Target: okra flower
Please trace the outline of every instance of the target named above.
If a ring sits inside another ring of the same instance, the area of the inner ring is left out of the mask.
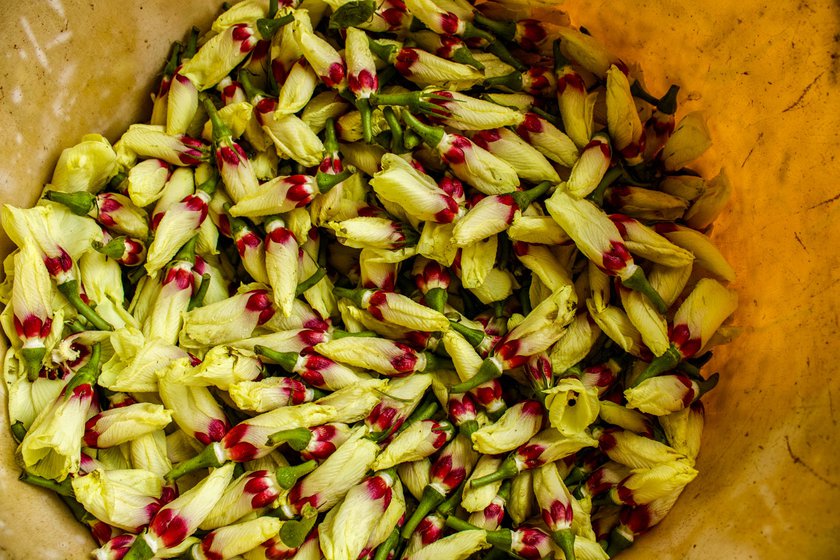
[[[659,464],[678,462],[685,459],[685,456],[663,443],[625,430],[595,428],[593,432],[593,437],[597,438],[599,447],[611,460],[635,469],[641,469],[652,468]]]
[[[408,538],[414,532],[421,520],[445,500],[465,479],[469,475],[478,459],[467,438],[459,434],[445,447],[433,464],[430,472],[431,476],[429,485],[425,488],[419,504],[401,531],[403,538]]]
[[[296,352],[270,353],[260,346],[256,346],[255,351],[264,356],[268,356],[289,372],[299,374],[304,381],[315,388],[335,391],[353,385],[362,379],[356,372],[349,368],[333,361],[310,350],[306,350],[303,354]]]
[[[678,308],[668,334],[671,345],[662,355],[658,357],[638,376],[633,381],[632,386],[637,386],[644,381],[676,366],[680,360],[692,357],[703,349],[720,326],[736,310],[738,299],[736,293],[727,289],[715,280],[705,278],[700,280],[694,289]]]
[[[488,195],[501,194],[515,191],[520,184],[519,177],[511,166],[461,135],[447,133],[441,128],[424,124],[408,112],[404,112],[403,117],[406,123],[423,138],[424,142],[437,151],[456,176],[481,192]]]
[[[178,135],[186,133],[196,115],[199,104],[199,94],[197,88],[189,78],[176,71],[170,82],[166,103],[166,133],[170,135]]]
[[[440,35],[430,30],[423,30],[412,33],[409,37],[422,49],[445,59],[459,63],[468,65],[478,70],[484,70],[484,65],[476,59],[462,39],[452,35]]]
[[[393,65],[400,74],[421,88],[432,86],[436,88],[444,88],[452,90],[462,90],[469,89],[483,80],[483,75],[472,66],[445,59],[418,48],[403,47],[401,43],[381,40],[377,41],[370,40],[370,47],[374,54],[384,61]]]
[[[324,145],[318,137],[306,123],[293,114],[276,113],[277,104],[276,100],[257,95],[253,100],[256,119],[263,131],[274,143],[278,156],[285,158],[292,158],[299,164],[310,167],[318,165],[322,160],[324,152]]]
[[[74,496],[86,509],[98,519],[112,526],[131,532],[137,532],[147,525],[163,504],[160,498],[164,490],[162,477],[153,473],[139,469],[111,470],[96,469],[92,473],[74,477],[71,482]]]
[[[40,254],[31,242],[22,246],[20,250],[14,257],[14,281],[12,285],[11,302],[15,332],[21,343],[20,353],[27,371],[27,376],[32,382],[39,374],[46,351],[46,341],[52,330],[53,315],[52,302],[53,296],[49,273]]]
[[[629,406],[647,414],[662,416],[687,408],[703,394],[712,388],[717,382],[719,375],[715,374],[706,381],[698,382],[682,374],[677,375],[663,375],[648,379],[641,383],[626,390],[625,395]]]
[[[58,191],[69,193],[84,191],[94,193],[100,191],[117,171],[117,156],[109,142],[104,137],[94,134],[82,136],[81,142],[62,151],[56,164],[49,187]]]
[[[644,150],[645,135],[628,79],[626,74],[613,63],[607,72],[606,87],[606,99],[607,121],[608,128],[615,147],[630,165],[641,163]]]
[[[582,67],[602,79],[606,77],[608,71],[613,64],[620,68],[626,68],[625,64],[608,51],[598,40],[589,35],[571,27],[562,26],[557,28],[557,32],[560,36],[560,49],[562,54]]]
[[[260,510],[273,504],[282,491],[273,472],[265,470],[246,472],[236,479],[227,487],[213,508],[198,528],[205,530],[210,530],[232,524],[250,513]]]
[[[526,443],[521,446],[503,462],[499,470],[491,474],[472,481],[472,486],[478,487],[498,481],[513,477],[525,470],[530,470],[569,456],[584,448],[594,446],[598,444],[597,440],[582,432],[569,436],[565,436],[555,428],[548,428],[537,434]]]
[[[281,407],[301,404],[305,402],[310,402],[316,398],[316,394],[313,389],[309,388],[302,382],[288,377],[272,377],[258,381],[243,381],[230,386],[228,391],[232,400],[239,409],[253,411],[261,413]]]
[[[568,180],[566,184],[566,189],[568,193],[577,198],[584,198],[594,191],[599,185],[610,165],[612,154],[608,136],[600,131],[594,135],[591,141],[582,148],[580,157],[573,166]]]
[[[575,560],[575,553],[574,549],[575,535],[572,528],[573,517],[572,498],[555,464],[551,463],[543,466],[536,470],[534,474],[534,492],[541,511],[541,517],[551,532],[551,536],[555,543],[563,550],[566,560]]]
[[[247,216],[253,218],[288,212],[296,208],[304,207],[311,202],[319,192],[315,177],[304,175],[293,175],[289,176],[279,176],[259,186],[253,191],[239,200],[236,204],[232,206],[230,211],[233,216]]]
[[[79,216],[86,215],[95,218],[97,222],[111,231],[125,234],[129,236],[144,239],[148,236],[149,228],[146,213],[134,205],[128,197],[117,193],[102,193],[95,195],[82,191],[70,193],[65,193],[58,191],[46,191],[43,198],[66,205],[70,211]]]
[[[643,225],[637,220],[621,214],[611,214],[610,218],[616,226],[624,239],[627,249],[632,253],[656,263],[670,267],[679,267],[690,265],[694,260],[694,255],[689,251],[671,242],[665,237],[655,232],[653,228]]]
[[[516,128],[516,133],[524,140],[539,151],[549,159],[556,162],[565,167],[571,168],[577,160],[579,156],[578,148],[572,140],[551,123],[535,114],[530,112],[525,115],[524,121]]]
[[[143,327],[144,336],[150,340],[157,339],[166,344],[173,344],[177,342],[182,323],[182,313],[188,310],[192,298],[196,292],[199,282],[194,271],[195,253],[195,236],[185,244],[168,267],[162,280],[160,288]]]
[[[172,421],[172,413],[161,405],[149,403],[138,403],[110,409],[92,416],[85,424],[85,431],[83,440],[86,447],[99,449],[113,447],[130,441],[138,437],[166,427]]]
[[[413,424],[399,433],[387,446],[372,465],[372,470],[381,470],[393,467],[401,463],[417,461],[433,454],[452,438],[454,431],[453,425],[446,421],[424,420]]]
[[[288,73],[278,94],[277,105],[274,110],[276,115],[295,114],[302,110],[310,100],[318,84],[318,77],[306,59],[302,57],[294,63]]]
[[[399,249],[414,243],[417,235],[405,225],[385,218],[373,217],[356,217],[337,222],[329,222],[325,225],[333,230],[340,243],[350,247],[362,249],[367,248],[385,250]]]
[[[676,245],[691,252],[694,256],[694,264],[708,271],[717,277],[728,282],[735,280],[735,271],[707,236],[693,229],[669,223],[659,223],[654,226],[654,230]]]
[[[277,218],[266,220],[265,227],[266,232],[265,251],[265,266],[269,282],[272,287],[273,301],[283,315],[289,317],[292,311],[293,303],[296,295],[298,259],[298,243],[293,233],[286,229],[284,220]]]
[[[160,396],[175,422],[185,433],[206,445],[221,440],[231,427],[223,410],[206,387],[186,385],[183,381],[188,376],[189,358],[182,358],[172,362],[158,372],[158,388]]]
[[[410,376],[390,382],[386,391],[382,396],[380,401],[370,412],[365,419],[365,424],[369,431],[369,436],[376,441],[382,441],[390,437],[394,432],[398,430],[419,404],[432,382],[431,375],[410,375]]]
[[[544,392],[546,396],[545,401],[550,424],[561,433],[567,436],[571,436],[581,433],[598,418],[599,404],[597,391],[593,388],[586,388],[578,378],[568,377],[559,380],[554,387]]]
[[[530,312],[524,320],[500,340],[494,348],[492,357],[486,358],[476,375],[465,382],[451,388],[451,392],[461,392],[469,390],[487,381],[500,376],[504,370],[516,368],[527,362],[529,357],[546,350],[563,335],[567,327],[574,319],[577,300],[572,287],[567,285],[557,291]]]
[[[549,27],[543,22],[536,19],[526,18],[515,21],[498,21],[485,16],[481,13],[476,13],[475,20],[478,24],[492,31],[498,38],[508,42],[514,42],[527,51],[537,51],[554,31],[554,26]]]
[[[688,202],[684,199],[661,191],[657,191],[640,187],[620,186],[612,186],[606,192],[606,196],[611,206],[624,213],[640,219],[656,221],[661,220],[673,221],[681,219],[688,207]]]
[[[506,410],[499,420],[474,432],[471,437],[474,447],[478,452],[486,454],[498,454],[510,451],[524,444],[539,432],[542,425],[543,415],[543,409],[539,402],[531,400],[525,400]]]
[[[311,435],[307,444],[299,452],[303,460],[308,461],[314,460],[321,463],[334,453],[338,448],[345,443],[350,436],[352,432],[351,428],[346,424],[338,422],[335,422],[313,427],[309,429]]]
[[[597,92],[588,93],[583,77],[565,59],[559,49],[559,40],[554,45],[555,67],[555,77],[557,81],[557,95],[560,114],[566,132],[578,148],[583,149],[589,142],[592,135],[594,111],[594,107],[597,97]]]
[[[255,229],[245,220],[229,216],[228,219],[231,235],[244,268],[256,282],[268,284],[269,280],[266,268],[265,244]]]
[[[434,560],[440,558],[445,558],[453,560],[465,560],[475,553],[489,547],[487,535],[484,531],[476,530],[463,530],[446,537],[442,538],[406,557],[406,560]]]
[[[718,175],[706,183],[705,190],[693,203],[684,216],[687,225],[696,229],[705,229],[717,218],[728,202],[732,192],[732,187],[725,169],[721,169]]]
[[[443,538],[445,529],[445,517],[438,513],[432,513],[424,518],[419,524],[417,528],[410,538],[404,550],[404,555],[409,556]]]
[[[216,560],[220,558],[232,558],[247,552],[253,549],[271,537],[277,535],[283,525],[282,521],[276,518],[265,516],[219,528],[211,532],[202,538],[201,542],[194,545],[191,550],[192,557],[199,560]]]
[[[122,560],[126,555],[136,539],[136,535],[128,533],[123,533],[112,538],[90,554],[97,560]]]
[[[702,433],[704,426],[704,409],[701,401],[695,401],[691,406],[667,415],[659,417],[659,422],[670,445],[677,451],[684,454],[692,466],[699,452]]]
[[[196,166],[206,159],[207,147],[202,141],[185,135],[167,135],[162,126],[134,124],[123,135],[120,140],[125,148],[144,158],[154,158],[175,166]],[[132,198],[139,207],[146,205]],[[129,170],[129,180],[132,174]]]
[[[183,64],[179,73],[190,80],[200,92],[216,85],[236,67],[256,47],[258,40],[253,24],[249,23],[238,23],[225,29],[206,42],[191,59]]]
[[[599,417],[604,423],[609,424],[649,437],[653,437],[654,433],[653,424],[648,416],[636,410],[620,405],[607,399],[600,403]]]
[[[438,362],[430,354],[418,352],[402,343],[380,338],[355,337],[336,339],[315,345],[315,351],[339,362],[343,362],[352,366],[373,370],[383,375],[398,376],[429,370],[438,366]]]
[[[526,209],[531,203],[548,190],[550,183],[546,182],[526,191],[519,191],[509,194],[503,194],[487,196],[478,201],[456,224],[453,230],[453,240],[457,246],[464,247],[503,231],[512,223],[517,211]]]
[[[506,162],[514,169],[520,178],[537,183],[544,181],[549,181],[553,184],[560,183],[560,177],[545,156],[515,133],[505,127],[495,129],[483,129],[472,136],[472,141],[477,145]]]
[[[473,487],[471,483],[474,479],[480,478],[486,475],[496,472],[501,464],[502,459],[491,455],[482,455],[478,461],[470,477],[467,479],[463,489],[461,500],[461,506],[468,512],[473,513],[482,512],[491,505],[494,499],[499,492],[502,485],[502,481],[498,481],[494,483],[479,487]]]
[[[474,98],[458,92],[443,90],[431,90],[433,97],[429,102],[441,108],[431,111],[431,116],[440,121],[447,126],[461,130],[471,130],[480,131],[518,125],[523,121],[524,116],[516,110],[490,101]]]
[[[329,558],[356,559],[364,550],[370,536],[389,507],[392,499],[394,485],[398,482],[398,478],[393,470],[377,473],[348,491],[343,501],[329,512],[319,528],[320,543],[325,556]]]
[[[346,76],[347,70],[345,62],[341,56],[327,41],[315,34],[307,11],[295,12],[295,20],[293,24],[294,36],[303,54],[320,79],[327,87],[342,91],[348,86]]]
[[[392,153],[386,153],[381,160],[381,168],[371,179],[370,184],[378,196],[402,207],[413,217],[419,220],[446,223],[454,221],[460,212],[460,208],[456,200],[443,191],[431,177],[418,170],[404,159]]]
[[[190,239],[195,236],[208,214],[208,205],[211,195],[203,189],[198,189],[194,195],[189,195],[180,202],[167,210],[155,228],[155,237],[149,246],[146,262],[144,266],[149,276],[155,277],[158,271],[163,268]],[[214,184],[204,188],[216,188]]]
[[[222,301],[194,309],[184,316],[184,326],[181,333],[181,342],[199,346],[224,344],[249,337],[257,327],[267,322],[275,313],[272,300],[266,289],[255,289],[231,297]]]
[[[573,285],[570,269],[559,260],[549,247],[541,244],[532,244],[520,242],[514,242],[513,247],[517,259],[552,293],[564,287]]]
[[[322,512],[328,510],[345,497],[349,490],[361,482],[379,451],[378,445],[364,436],[366,428],[360,427],[355,429],[346,442],[342,445],[317,468],[293,486],[286,497],[287,504],[280,507],[285,514],[294,515],[300,512],[307,504]]]
[[[513,241],[534,244],[559,245],[564,245],[570,243],[570,238],[551,216],[541,216],[521,214],[514,217],[514,221],[508,229],[507,233],[509,238]]]
[[[510,497],[507,504],[507,510],[514,524],[521,524],[538,514],[536,500],[533,491],[533,471],[525,470],[514,476],[510,485],[511,489],[510,493]]]
[[[670,461],[647,468],[636,468],[609,493],[615,503],[636,506],[646,504],[679,491],[696,477],[697,471],[683,461]]]
[[[336,287],[335,292],[338,297],[345,297],[351,299],[361,308],[365,309],[377,319],[410,329],[426,332],[443,331],[449,329],[449,320],[441,313],[414,301],[402,294],[380,290],[349,290]]]
[[[545,204],[550,214],[575,242],[578,248],[595,264],[609,275],[618,277],[626,287],[640,291],[646,295],[662,314],[666,311],[664,302],[649,284],[641,268],[635,264],[622,239],[618,229],[602,211],[590,201],[577,199],[559,188]]]
[[[552,544],[551,537],[539,528],[527,526],[521,526],[517,529],[500,529],[492,531],[485,531],[486,542],[497,548],[514,554],[527,560],[539,560],[548,556],[552,553]],[[447,519],[447,526],[460,531],[453,536],[471,532],[475,527],[469,523],[450,515]]]
[[[386,0],[376,4],[372,17],[367,21],[358,23],[356,27],[375,32],[396,32],[407,31],[410,23],[414,18],[408,14],[405,4],[402,0]]]
[[[125,327],[115,331],[110,338],[110,342],[114,349],[114,355],[102,366],[102,373],[98,381],[99,385],[114,391],[137,392],[153,392],[158,390],[157,372],[171,362],[188,356],[184,350],[171,345],[164,344],[158,340],[146,340],[140,331],[132,327]]]
[[[487,531],[494,531],[500,528],[505,517],[505,506],[510,497],[510,482],[504,482],[497,495],[493,496],[492,500],[483,510],[472,513],[468,518],[468,522]]]
[[[687,114],[681,119],[663,147],[660,157],[667,171],[675,171],[698,158],[712,145],[704,114],[698,110]]]
[[[53,403],[42,410],[35,419],[20,444],[16,452],[25,470],[32,474],[61,482],[70,474],[78,472],[81,461],[81,448],[86,419],[92,406],[94,395],[93,387],[100,372],[100,363],[101,349],[99,342],[93,346],[90,358],[86,364],[79,368]]]
[[[233,464],[216,469],[195,486],[161,508],[152,519],[146,531],[137,537],[128,554],[132,558],[149,559],[167,549],[175,548],[194,532],[211,511],[229,483],[233,473]]]

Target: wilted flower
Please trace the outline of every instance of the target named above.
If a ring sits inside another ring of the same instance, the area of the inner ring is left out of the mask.
[[[161,399],[166,406],[176,424],[186,433],[206,445],[212,442],[219,442],[230,429],[230,425],[221,407],[206,387],[186,385],[181,381],[189,375],[188,371],[190,367],[188,358],[183,358],[173,361],[158,372],[158,388]]]
[[[247,338],[252,334],[255,328],[267,322],[275,313],[272,300],[267,290],[257,289],[238,294],[222,301],[194,309],[184,316],[184,325],[180,340],[200,345],[216,345]]]
[[[472,434],[471,438],[475,449],[481,453],[490,454],[498,454],[508,452],[522,445],[539,432],[542,425],[543,415],[542,405],[538,401],[529,400],[518,403],[506,410],[499,420],[494,423],[481,428]]]
[[[225,29],[206,42],[190,60],[183,64],[179,73],[190,80],[200,92],[216,85],[236,67],[256,47],[258,40],[253,24],[247,23],[238,23]]]
[[[71,482],[74,496],[87,510],[99,519],[115,527],[132,532],[138,531],[148,524],[152,518],[166,501],[160,499],[164,490],[162,477],[153,473],[139,469],[111,470],[96,469],[92,472],[81,476],[74,477]]]
[[[85,432],[83,438],[86,447],[93,448],[107,448],[125,443],[145,434],[154,432],[167,426],[172,421],[172,414],[161,405],[149,403],[137,403],[106,410],[91,417],[85,424]]]
[[[701,156],[712,145],[704,114],[698,110],[687,114],[680,120],[672,134],[665,144],[660,155],[666,170],[671,171],[677,170]]]
[[[592,434],[597,439],[599,448],[612,460],[632,468],[641,469],[652,468],[659,464],[681,461],[685,458],[682,454],[665,444],[634,433],[626,430],[595,428]]]
[[[551,425],[563,434],[569,436],[580,433],[597,419],[599,408],[598,394],[595,389],[585,387],[579,379],[572,377],[559,379],[554,387],[546,391],[545,403]]]
[[[694,256],[694,264],[708,271],[717,277],[728,282],[735,280],[735,271],[707,236],[693,229],[675,224],[662,222],[655,225],[654,230],[676,245],[691,252]]]
[[[138,124],[132,124],[119,140],[125,148],[144,158],[154,158],[175,166],[196,166],[206,159],[207,146],[200,140],[184,135],[168,135],[162,126]],[[139,206],[146,206],[132,196],[132,200]],[[131,188],[131,171],[129,171],[129,188]]]
[[[371,179],[370,184],[378,196],[401,206],[412,216],[419,220],[443,223],[450,223],[456,218],[460,211],[458,203],[437,185],[432,178],[415,168],[402,158],[389,152],[382,157],[380,170]]]
[[[81,142],[62,151],[56,164],[49,187],[58,191],[70,193],[83,191],[95,193],[102,189],[117,170],[117,156],[107,139],[97,134],[90,134],[82,137]]]
[[[633,506],[646,504],[679,491],[696,477],[697,471],[683,461],[671,461],[658,464],[649,468],[637,468],[632,470],[630,475],[618,484],[609,494],[616,504],[625,504]]]
[[[704,426],[704,411],[702,402],[696,400],[691,406],[664,416],[659,417],[659,422],[662,427],[668,442],[675,450],[685,455],[690,464],[694,462],[699,452],[702,433]]]
[[[424,420],[413,424],[401,432],[389,443],[378,457],[372,466],[373,470],[381,470],[395,466],[400,463],[417,461],[433,454],[452,438],[455,430],[450,423],[446,421]]]

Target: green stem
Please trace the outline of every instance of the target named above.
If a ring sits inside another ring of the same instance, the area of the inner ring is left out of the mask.
[[[168,472],[164,478],[168,481],[173,481],[187,474],[203,468],[220,467],[224,464],[224,453],[220,444],[214,442],[207,446],[197,455],[192,458],[182,462]]]
[[[636,387],[644,381],[658,375],[671,370],[679,363],[682,358],[681,354],[675,345],[671,344],[667,350],[661,355],[652,360],[645,370],[632,382],[631,387]]]
[[[262,38],[266,40],[270,40],[278,29],[294,21],[294,14],[291,12],[279,18],[261,18],[257,20],[257,28]]]
[[[189,59],[193,57],[197,51],[197,45],[200,31],[197,27],[193,26],[190,31],[184,50],[182,54],[181,60],[185,59]]]
[[[576,560],[574,549],[575,533],[569,528],[552,532],[551,536],[554,541],[563,552],[565,556],[565,560]]]
[[[171,78],[174,74],[179,62],[179,59],[183,45],[180,41],[175,41],[172,45],[170,51],[169,56],[163,70],[163,75],[164,79]]]
[[[331,117],[325,121],[324,130],[324,139],[323,144],[325,152],[329,154],[336,154],[339,150],[339,143],[337,138],[334,119]]]
[[[131,547],[127,553],[123,558],[123,560],[150,560],[155,556],[144,536],[146,532],[137,535]]]
[[[368,289],[352,289],[337,287],[332,291],[337,298],[345,298],[351,300],[358,308],[365,308],[363,301],[364,297],[372,291]]]
[[[196,186],[196,190],[206,193],[211,196],[215,193],[220,177],[214,170],[209,178],[200,184]]]
[[[279,535],[285,545],[291,548],[296,548],[301,547],[317,521],[317,510],[311,515],[305,516],[300,520],[293,519],[286,522],[281,528]]]
[[[390,552],[396,549],[400,541],[400,529],[396,526],[389,536],[376,550],[373,560],[387,560]]]
[[[277,13],[279,8],[278,4],[278,0],[269,0],[269,6],[267,14],[267,19],[274,19]]]
[[[514,67],[515,71],[523,72],[527,70],[527,68],[522,62],[515,58],[505,46],[500,41],[495,41],[488,46],[486,50],[497,57],[504,62]]]
[[[461,383],[457,384],[450,388],[450,393],[464,393],[477,387],[482,384],[497,378],[501,376],[503,372],[498,364],[498,361],[491,358],[486,358],[482,363],[479,369],[473,377],[468,380]]]
[[[461,503],[463,492],[467,481],[462,481],[449,497],[437,507],[437,513],[445,517],[449,516],[455,512]]]
[[[413,130],[410,129],[405,131],[403,141],[403,146],[405,151],[411,151],[418,147],[422,142],[422,138]]]
[[[335,340],[343,338],[352,337],[375,338],[379,336],[375,332],[371,331],[349,332],[344,330],[338,329],[334,329],[330,334],[331,338]]]
[[[552,48],[554,59],[554,69],[555,73],[559,73],[564,67],[570,65],[570,62],[562,53],[560,46],[561,39],[559,38],[553,41]]]
[[[95,208],[96,197],[90,193],[82,191],[80,192],[68,193],[50,190],[44,193],[44,198],[51,201],[59,203],[63,205],[76,215],[83,216],[88,214]]]
[[[424,372],[437,371],[443,369],[452,369],[452,362],[444,358],[442,358],[430,352],[425,352],[421,355],[424,355],[426,359],[426,366],[420,371]]]
[[[470,50],[465,45],[456,49],[451,56],[452,61],[470,66],[480,71],[484,71],[485,66],[475,58]]]
[[[472,434],[480,428],[477,420],[473,420],[464,421],[459,427],[459,433],[465,436],[466,438],[471,439]]]
[[[298,296],[302,294],[316,285],[326,276],[326,268],[319,267],[312,275],[298,284],[295,291],[295,295]]]
[[[651,286],[646,277],[643,270],[639,267],[630,277],[622,280],[622,284],[626,287],[639,292],[647,296],[659,313],[666,314],[668,307],[657,291]]]
[[[291,489],[297,482],[300,478],[312,472],[318,467],[318,463],[313,460],[294,466],[287,466],[278,468],[275,475],[279,485],[286,490]]]
[[[634,541],[630,539],[625,535],[620,532],[618,526],[611,531],[609,538],[609,544],[606,551],[609,557],[613,557],[619,553],[632,545]]]
[[[535,106],[532,106],[529,110],[533,113],[537,115],[550,123],[556,127],[562,128],[562,122],[560,118],[556,115],[554,115],[545,110]]]
[[[57,285],[58,289],[71,305],[98,330],[109,331],[113,331],[113,326],[106,321],[87,304],[80,298],[78,281],[74,279]]]
[[[427,306],[436,311],[443,313],[448,297],[448,293],[446,289],[439,287],[428,290],[423,296]]]
[[[515,477],[520,471],[513,457],[508,457],[501,465],[497,471],[476,479],[472,480],[471,485],[474,489],[483,486],[499,481]]]
[[[450,320],[451,328],[460,334],[475,348],[479,348],[485,341],[487,337],[485,332],[483,330],[471,328],[461,323]]]
[[[697,381],[699,389],[698,395],[695,398],[696,401],[698,399],[703,395],[707,393],[716,387],[719,381],[719,373],[716,372],[707,379],[705,380]]]
[[[424,400],[421,404],[403,423],[397,431],[397,433],[401,432],[411,425],[429,419],[436,413],[439,408],[439,404],[434,396],[430,396]],[[444,428],[450,423],[443,421],[440,425]]]
[[[256,345],[254,348],[254,352],[260,356],[265,358],[278,365],[288,372],[293,373],[300,357],[300,354],[296,352],[279,352],[262,345]]]
[[[255,105],[260,100],[268,96],[267,93],[254,86],[247,71],[239,71],[237,80],[242,87],[248,100]],[[274,75],[271,72],[270,75]]]
[[[42,346],[43,347],[36,347],[22,348],[20,353],[24,363],[25,369],[27,373],[27,378],[30,382],[34,382],[38,377],[40,373],[43,359],[46,353],[46,348]]]
[[[646,91],[638,80],[635,80],[632,84],[630,88],[632,96],[641,99],[654,106],[658,105],[660,100],[652,95]]]
[[[348,27],[353,27],[371,20],[376,8],[373,0],[352,0],[344,3],[336,10],[331,15],[329,19],[329,29],[345,29]]]
[[[420,136],[420,137],[430,148],[435,148],[442,142],[445,132],[443,128],[425,124],[418,120],[414,115],[405,110],[402,115],[404,123],[407,125]]]
[[[518,191],[511,194],[518,207],[523,211],[527,209],[535,200],[544,194],[552,187],[552,181],[545,181],[530,189],[523,191]]]
[[[216,145],[226,139],[228,140],[232,137],[232,133],[228,126],[222,120],[213,102],[209,97],[205,97],[203,103],[212,124],[213,141]]]
[[[590,200],[600,207],[603,206],[603,201],[606,190],[610,186],[623,174],[623,169],[619,166],[615,166],[607,171],[602,178],[598,185],[587,197]]]
[[[472,530],[480,530],[480,528],[466,521],[452,515],[448,515],[446,518],[446,526],[456,531],[456,532]]]
[[[499,22],[491,19],[477,11],[476,11],[473,22],[491,31],[498,37],[505,41],[511,41],[514,39],[516,32],[516,23],[512,21],[506,22]]]
[[[496,37],[492,34],[482,29],[477,28],[470,22],[465,22],[465,28],[460,37],[467,39],[478,38],[483,40],[490,44],[496,41]],[[514,34],[515,32],[515,23],[514,25]]]
[[[287,444],[294,450],[299,452],[305,449],[309,444],[312,438],[312,432],[306,428],[297,428],[278,431],[268,436],[268,444],[275,445]]]
[[[420,501],[417,507],[414,511],[412,515],[406,523],[401,532],[403,538],[408,539],[414,532],[421,521],[444,501],[445,496],[431,486],[426,486]]]
[[[173,261],[183,261],[191,264],[195,264],[196,246],[198,238],[198,235],[194,235],[181,247],[173,258]]]
[[[677,105],[677,95],[680,88],[676,85],[671,85],[669,89],[663,97],[659,101],[656,106],[661,113],[669,115],[673,115],[676,113]]]
[[[95,240],[92,244],[92,248],[98,252],[116,260],[120,259],[125,253],[125,242],[126,236],[119,236],[112,239],[107,243],[103,245],[103,244]]]
[[[369,144],[373,142],[372,115],[372,109],[370,101],[368,98],[360,98],[356,100],[355,105],[360,113],[363,132],[363,139],[365,143]]]
[[[200,284],[195,294],[191,298],[188,305],[187,310],[188,311],[202,306],[211,283],[211,276],[208,272],[202,275]]]
[[[28,484],[51,490],[59,495],[67,497],[74,498],[74,492],[71,483],[71,479],[67,478],[61,482],[34,475],[27,472],[23,471],[19,477],[19,480]]]
[[[391,134],[391,141],[390,148],[393,153],[403,153],[404,149],[403,142],[403,129],[392,107],[387,106],[383,108],[383,115],[389,127]]]
[[[518,71],[516,71],[500,76],[488,78],[484,81],[484,86],[489,87],[501,87],[514,92],[522,91],[523,84],[522,73]]]

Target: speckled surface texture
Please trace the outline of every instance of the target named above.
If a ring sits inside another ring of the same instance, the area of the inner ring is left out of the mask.
[[[561,6],[627,61],[640,61],[650,90],[659,94],[670,81],[682,85],[681,112],[705,107],[716,145],[704,162],[711,172],[724,165],[737,191],[732,204],[715,228],[714,237],[737,269],[741,306],[735,317],[744,334],[731,346],[717,351],[714,366],[722,375],[720,386],[707,397],[707,428],[698,465],[700,476],[689,486],[671,514],[621,558],[633,559],[728,558],[769,560],[796,557],[816,560],[837,558],[836,546],[840,540],[840,455],[837,451],[840,407],[840,323],[840,251],[840,149],[840,7],[835,0],[771,2],[756,0],[694,2],[690,0],[570,0]],[[148,92],[172,39],[180,38],[191,24],[208,26],[213,2],[193,0],[177,3],[160,0],[131,3],[108,0],[51,0],[24,3],[1,2],[0,18],[0,122],[4,149],[0,164],[0,199],[24,206],[33,203],[61,150],[88,132],[100,132],[114,140],[127,125],[148,112]],[[5,428],[5,394],[0,394],[4,426],[0,431],[0,559],[84,559],[94,544],[55,498],[17,482],[12,440]]]

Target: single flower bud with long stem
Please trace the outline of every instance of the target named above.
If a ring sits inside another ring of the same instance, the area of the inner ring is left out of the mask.
[[[269,506],[275,502],[283,490],[277,481],[275,473],[265,470],[246,472],[231,482],[208,515],[198,527],[202,530],[210,530],[229,525],[249,514]]]
[[[576,560],[574,548],[575,535],[572,529],[573,514],[571,494],[562,479],[555,464],[551,463],[543,466],[536,470],[534,474],[534,492],[541,511],[541,517],[551,531],[551,536],[554,541],[562,550],[567,560]]]
[[[15,332],[21,343],[20,354],[23,359],[29,381],[34,381],[40,373],[46,352],[46,341],[52,330],[53,314],[52,302],[53,298],[50,275],[37,249],[31,244],[25,244],[14,257],[14,281],[11,292],[11,304]]]
[[[554,184],[560,183],[560,178],[553,166],[543,154],[515,133],[507,128],[498,128],[496,129],[482,129],[471,137],[472,141],[477,145],[503,160],[514,168],[520,178],[537,183],[548,180]]]
[[[167,426],[172,421],[172,414],[161,405],[149,403],[136,403],[111,409],[98,413],[86,421],[83,439],[86,447],[97,449],[112,447],[128,442],[143,435],[154,432]]]
[[[142,239],[147,238],[149,231],[148,216],[127,197],[118,193],[102,193],[95,195],[82,191],[71,193],[50,190],[44,193],[44,198],[65,205],[73,214],[91,216],[101,225],[111,231]]]
[[[404,47],[401,43],[370,40],[371,51],[382,60],[394,66],[401,75],[421,88],[430,87],[445,87],[456,90],[466,90],[479,83],[483,78],[482,74],[471,65],[463,64],[440,57],[418,48]]]
[[[566,184],[566,189],[568,193],[577,198],[584,198],[597,189],[602,182],[611,162],[612,152],[609,139],[606,134],[598,131],[582,149],[580,156],[573,166]]]
[[[560,113],[566,132],[578,148],[582,149],[591,141],[594,116],[594,106],[598,94],[588,92],[583,78],[560,52],[560,41],[556,40],[553,45],[554,55],[554,71],[557,84],[557,96]]]
[[[238,201],[246,196],[255,193],[260,186],[249,159],[240,145],[233,139],[231,130],[222,120],[213,103],[209,98],[204,98],[203,105],[209,116],[212,123],[216,164],[226,189],[234,201]]]
[[[441,313],[416,302],[401,294],[382,290],[349,290],[342,288],[336,288],[335,292],[338,297],[344,297],[352,300],[359,307],[368,311],[377,319],[415,330],[427,332],[438,331],[446,331],[449,327],[449,320]]]
[[[442,58],[455,62],[468,65],[480,71],[484,69],[484,65],[475,58],[466,43],[459,37],[452,35],[441,35],[430,30],[422,30],[410,34],[409,38],[413,41],[422,49]]]

